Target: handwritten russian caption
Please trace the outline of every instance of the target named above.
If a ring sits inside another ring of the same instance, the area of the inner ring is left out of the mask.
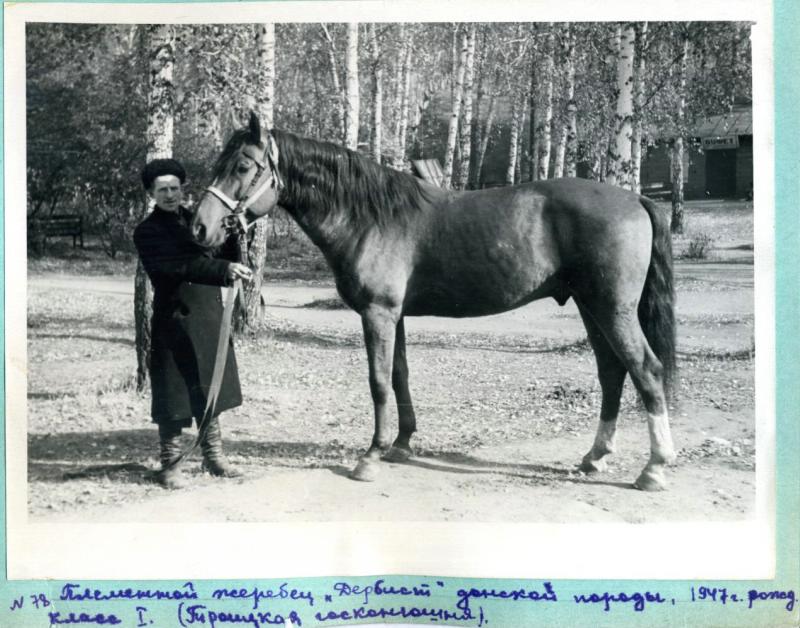
[[[12,620],[8,625],[43,626],[95,625],[144,628],[168,626],[221,628],[227,626],[249,626],[253,628],[272,626],[290,627],[336,625],[357,621],[418,620],[448,624],[481,627],[491,623],[492,613],[507,605],[519,606],[513,610],[524,615],[547,606],[576,606],[602,613],[642,613],[679,604],[698,604],[740,607],[749,611],[765,604],[790,613],[794,611],[797,598],[795,591],[745,589],[734,591],[723,587],[691,586],[679,600],[654,590],[623,589],[561,594],[554,583],[546,581],[517,588],[459,588],[439,580],[421,580],[413,584],[382,578],[368,581],[339,581],[313,590],[285,582],[269,587],[252,586],[223,588],[211,584],[188,581],[174,588],[99,588],[78,583],[65,583],[55,594],[43,592],[21,595],[7,601],[5,616]]]

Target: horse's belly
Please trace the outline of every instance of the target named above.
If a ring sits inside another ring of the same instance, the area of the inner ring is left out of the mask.
[[[559,282],[555,276],[543,277],[535,280],[528,276],[524,282],[517,278],[501,278],[484,275],[480,277],[472,277],[467,281],[426,282],[409,286],[403,309],[404,315],[413,316],[475,317],[502,313],[522,306],[534,300],[556,295]]]

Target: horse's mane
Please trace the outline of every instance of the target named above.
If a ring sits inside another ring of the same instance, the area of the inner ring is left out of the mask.
[[[304,212],[314,212],[321,218],[339,211],[361,225],[376,223],[382,225],[394,220],[402,220],[428,200],[419,179],[411,175],[380,165],[363,155],[332,143],[303,138],[282,130],[274,129],[272,134],[278,146],[280,170],[286,187],[282,193],[282,203],[288,207],[293,206]],[[249,138],[248,130],[237,130],[214,165],[214,177],[228,175],[235,164],[234,157]]]

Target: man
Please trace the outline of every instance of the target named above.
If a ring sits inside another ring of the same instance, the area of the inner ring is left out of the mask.
[[[250,280],[252,271],[245,265],[213,257],[212,252],[195,243],[190,230],[191,215],[182,204],[182,186],[187,175],[180,163],[172,159],[156,159],[147,164],[142,173],[142,184],[155,202],[155,209],[134,231],[134,241],[142,263],[154,288],[150,374],[152,391],[151,417],[158,426],[162,470],[155,477],[166,488],[182,488],[185,484],[180,465],[169,465],[181,455],[180,437],[183,428],[191,426],[193,416],[199,423],[203,416],[214,365],[223,308],[220,286],[232,285],[236,279]],[[209,418],[201,442],[204,470],[218,477],[236,477],[242,475],[226,461],[222,451],[222,440],[218,413],[241,405],[242,399],[232,341],[229,346],[222,382],[213,417]]]

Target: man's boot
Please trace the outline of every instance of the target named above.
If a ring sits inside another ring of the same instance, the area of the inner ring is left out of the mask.
[[[181,463],[170,465],[173,461],[179,458],[181,454],[180,437],[182,430],[181,425],[174,425],[168,422],[159,425],[160,453],[160,460],[162,468],[156,475],[156,480],[159,484],[168,489],[178,489],[185,488],[187,484],[181,470]]]
[[[220,426],[218,416],[211,417],[205,426],[205,431],[201,441],[201,446],[203,457],[202,469],[213,475],[219,477],[225,477],[230,478],[241,477],[241,472],[237,471],[226,459],[222,450],[222,439]]]

